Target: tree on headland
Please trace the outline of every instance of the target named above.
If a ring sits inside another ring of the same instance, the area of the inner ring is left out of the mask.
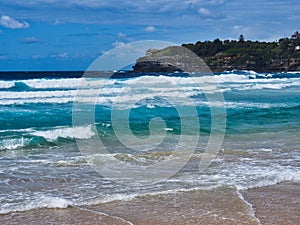
[[[300,33],[297,32],[289,38],[282,38],[277,41],[270,42],[262,41],[253,41],[249,40],[245,41],[243,34],[239,35],[239,40],[225,40],[223,41],[218,38],[213,41],[198,41],[195,43],[182,44],[182,46],[192,51],[197,55],[202,58],[204,62],[208,65],[213,72],[221,72],[235,69],[240,70],[252,70],[260,72],[277,71],[275,72],[288,71],[300,71]],[[182,56],[171,47],[160,50],[152,50],[147,52],[147,57],[152,57],[151,60],[145,60],[145,57],[139,58],[145,61],[138,60],[137,64],[134,68],[134,70],[139,72],[144,71],[150,72],[151,71],[160,71],[165,72],[174,71],[178,71],[178,67],[172,67],[174,61]],[[184,64],[186,68],[194,68],[194,63],[185,61]],[[168,63],[161,64],[162,59],[163,61]]]
[[[289,65],[294,67],[292,69],[296,70],[299,62],[300,65],[300,33],[296,32],[289,38],[282,38],[277,41],[270,42],[245,40],[244,35],[240,35],[238,40],[225,40],[215,39],[213,42],[211,41],[198,42],[194,44],[183,44],[183,46],[193,51],[204,60],[207,64],[213,68],[242,69],[262,70],[266,68],[270,70],[276,68],[285,69],[289,67]]]
[[[245,41],[243,34],[242,33],[239,37],[239,42],[242,43]]]

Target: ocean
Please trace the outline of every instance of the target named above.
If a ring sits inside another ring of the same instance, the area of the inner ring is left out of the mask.
[[[182,198],[182,193],[198,193],[199,205],[207,206],[206,211],[214,212],[215,218],[230,215],[242,216],[238,211],[247,208],[243,215],[248,213],[249,218],[239,218],[239,221],[251,221],[258,224],[253,208],[243,195],[244,191],[288,182],[300,183],[300,72],[286,73],[258,73],[251,71],[230,71],[207,76],[193,77],[176,74],[145,74],[139,77],[107,79],[103,78],[78,78],[78,74],[72,78],[72,72],[68,72],[68,78],[32,78],[27,74],[25,78],[0,79],[0,215],[8,215],[19,212],[30,214],[31,210],[52,209],[86,208],[98,205],[105,213],[120,217],[126,217],[125,206],[131,212],[141,210],[136,202],[152,198],[148,207],[166,203],[163,196],[174,196],[172,204],[176,206],[182,200],[190,204],[198,198]],[[230,213],[217,211],[211,200],[227,205],[219,199],[226,199],[232,203]],[[146,213],[149,218],[158,218],[154,210],[150,210]],[[174,214],[188,213],[174,210],[169,212],[169,219],[173,218]],[[197,218],[205,218],[205,214],[196,214]],[[202,196],[211,196],[210,201]],[[234,202],[229,196],[237,197]],[[299,203],[299,196],[294,200]],[[168,219],[168,215],[161,219]]]

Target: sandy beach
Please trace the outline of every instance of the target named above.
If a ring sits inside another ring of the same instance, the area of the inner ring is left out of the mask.
[[[300,218],[299,212],[300,208],[300,183],[285,182],[277,185],[270,186],[259,188],[250,189],[249,191],[245,191],[243,194],[246,200],[252,204],[255,211],[255,216],[260,219],[261,224],[267,225],[282,224],[289,225],[287,224],[294,225],[299,224]]]
[[[226,224],[230,225],[239,224],[273,224],[285,224],[296,225],[300,220],[299,212],[300,202],[300,183],[285,182],[277,185],[251,189],[242,192],[243,197],[235,189],[218,189],[211,191],[203,191],[181,192],[174,194],[138,197],[130,201],[116,201],[108,203],[82,207],[69,207],[65,209],[39,209],[23,212],[16,212],[0,216],[0,224],[108,224],[106,225],[114,224],[119,225],[128,224],[143,225],[166,224],[180,225],[189,224]]]

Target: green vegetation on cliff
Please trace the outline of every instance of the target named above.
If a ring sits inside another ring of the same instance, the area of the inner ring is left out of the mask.
[[[300,70],[300,33],[296,32],[291,38],[283,38],[278,41],[270,42],[245,41],[243,35],[240,36],[239,41],[233,40],[226,40],[222,41],[218,39],[203,42],[199,41],[194,44],[183,44],[182,46],[194,52],[208,64],[213,71],[221,71],[235,69],[245,69],[259,71],[275,71]]]
[[[211,70],[214,72],[220,72],[228,70],[252,70],[260,72],[300,71],[300,33],[296,32],[291,38],[283,38],[278,41],[271,42],[245,41],[243,35],[241,35],[238,41],[234,40],[224,40],[216,39],[213,41],[198,42],[194,44],[183,44],[182,47],[176,46],[170,46],[162,50],[152,49],[148,49],[146,56],[139,58],[136,64],[133,68],[135,72],[167,72],[176,71],[195,72]]]

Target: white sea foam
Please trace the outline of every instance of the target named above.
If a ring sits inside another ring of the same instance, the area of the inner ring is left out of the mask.
[[[18,132],[19,133],[24,132],[28,132],[33,130],[33,128],[27,128],[23,129],[12,129],[4,130],[0,130],[0,133],[11,132]]]
[[[162,191],[142,193],[124,194],[114,194],[86,200],[81,200],[77,202],[76,200],[72,201],[59,197],[55,197],[49,196],[42,194],[37,194],[30,199],[26,200],[25,202],[19,203],[9,203],[2,205],[0,210],[0,214],[5,214],[9,213],[14,212],[28,211],[33,209],[48,208],[58,208],[62,209],[71,206],[77,207],[89,205],[93,205],[106,203],[116,201],[130,201],[137,197],[152,196],[162,195],[169,194],[174,194],[182,192],[188,192],[200,190],[210,190],[216,188],[203,189],[199,188],[179,189]]]
[[[33,98],[58,97],[64,97],[73,96],[75,93],[75,91],[30,91],[26,92],[0,92],[0,99],[29,99]]]
[[[300,74],[300,71],[290,71],[288,72],[285,73],[292,74]]]
[[[92,200],[92,201],[85,202],[81,205],[93,205],[98,204],[111,202],[116,201],[130,201],[140,195],[138,194],[116,194],[108,196],[107,196]]]
[[[205,187],[201,188],[200,186],[195,188],[186,188],[172,189],[163,191],[159,191],[142,193],[137,192],[129,194],[127,193],[119,193],[102,196],[96,195],[100,197],[89,199],[90,198],[76,199],[70,200],[60,197],[49,196],[41,193],[37,193],[30,197],[25,198],[20,196],[23,200],[26,199],[20,203],[7,203],[3,205],[0,210],[0,214],[5,214],[13,212],[17,212],[26,211],[34,209],[47,208],[66,208],[70,206],[79,207],[83,206],[101,204],[116,201],[130,201],[138,197],[153,196],[170,194],[174,194],[184,192],[188,192],[200,190],[212,190],[218,187],[208,187],[210,188]]]
[[[206,94],[222,92],[229,92],[233,90],[237,90],[242,91],[267,89],[280,90],[286,88],[300,86],[300,78],[268,79],[249,79],[248,75],[243,75],[232,73],[225,73],[219,75],[199,77],[172,77],[160,76],[156,77],[146,76],[123,80],[111,80],[97,79],[93,80],[75,79],[55,79],[51,80],[41,79],[23,81],[29,86],[37,88],[45,88],[44,92],[43,90],[34,91],[18,91],[20,92],[4,91],[0,92],[0,105],[16,105],[42,103],[53,104],[51,103],[63,104],[73,102],[94,103],[106,105],[119,104],[123,107],[133,102],[141,101],[145,99],[158,97],[167,98],[172,97],[177,98],[176,102],[180,104],[186,104],[184,97],[196,96],[202,94]],[[62,88],[71,87],[76,88],[73,90],[47,90],[46,88]],[[134,99],[132,96],[134,93]]]
[[[14,86],[14,82],[12,81],[1,81],[0,79],[0,89],[5,89],[10,88]]]
[[[147,104],[146,107],[150,109],[153,109],[157,107],[153,104]]]
[[[248,212],[251,217],[255,219],[258,225],[262,225],[261,224],[260,220],[256,217],[255,212],[255,211],[252,204],[245,200],[244,196],[239,192],[239,190],[236,191],[238,197],[248,206]]]
[[[70,157],[63,159],[65,160],[60,160],[53,162],[53,161],[49,163],[53,163],[57,166],[62,167],[73,166],[77,166],[82,164],[86,164],[87,163],[84,157],[82,156],[78,156],[74,157]],[[48,163],[50,162],[45,162]]]
[[[101,87],[105,85],[114,84],[116,80],[102,79],[95,79],[75,78],[69,78],[65,79],[39,79],[25,80],[21,82],[23,82],[30,87],[35,88],[63,88],[74,88],[87,87],[91,87],[95,86],[97,87]]]
[[[6,214],[12,212],[26,211],[39,208],[66,208],[74,204],[70,201],[59,197],[43,196],[40,196],[33,200],[30,200],[21,204],[6,204],[2,206],[0,210],[0,214]]]
[[[30,140],[31,139],[27,139],[22,137],[23,138],[6,139],[0,141],[0,150],[14,150],[25,146],[29,144]]]
[[[300,173],[299,171],[296,175],[295,173],[292,179],[292,181],[296,182],[300,182]]]
[[[294,103],[263,103],[245,102],[236,102],[226,101],[224,104],[225,107],[228,108],[260,108],[264,109],[269,108],[284,108],[295,107],[299,105],[300,104]],[[211,105],[213,106],[218,105],[213,103]],[[220,102],[219,104],[221,104]]]
[[[85,139],[89,139],[95,135],[94,131],[92,130],[92,126],[90,125],[86,126],[70,127],[64,127],[50,130],[40,131],[35,131],[31,133],[31,135],[43,137],[48,140],[50,141],[54,141],[58,139],[59,137],[64,138],[70,138]]]
[[[272,175],[271,174],[268,176],[264,178],[262,176],[259,180],[253,181],[248,181],[247,184],[241,185],[237,184],[234,186],[236,186],[238,190],[246,190],[248,189],[262,187],[274,185],[285,181],[296,181],[296,182],[300,180],[300,172],[298,171],[281,172],[281,173],[277,171],[277,172]]]
[[[222,75],[215,75],[214,78],[218,83],[240,83],[247,82],[249,81],[249,77],[245,75],[229,74],[223,75],[225,74],[220,74]]]
[[[150,76],[145,76],[127,80],[122,83],[127,84],[144,84],[151,85],[155,86],[156,85],[160,86],[161,84],[168,85],[185,85],[189,84],[189,85],[193,84],[197,85],[207,83],[214,83],[237,82],[244,82],[249,80],[248,76],[235,74],[231,73],[233,74],[225,74],[209,76],[195,77],[177,77],[159,76],[154,78]]]
[[[33,104],[40,104],[38,103],[44,104],[48,104],[46,103],[53,104],[65,104],[73,101],[73,98],[40,98],[42,99],[36,98],[38,99],[22,100],[0,100],[0,105],[16,105]]]
[[[95,135],[91,125],[87,125],[89,126],[67,127],[62,127],[54,129],[48,130],[39,130],[33,131],[33,129],[29,129],[17,130],[18,131],[26,132],[29,135],[42,137],[51,142],[55,141],[59,138],[64,138],[75,139],[73,138],[82,139],[89,139]],[[3,150],[13,150],[21,148],[29,145],[31,140],[31,138],[27,138],[21,137],[20,138],[16,138],[6,139],[0,140],[0,151]]]
[[[186,101],[189,97],[196,96],[203,93],[201,90],[183,91],[173,89],[173,91],[167,91],[162,88],[162,91],[152,92],[151,91],[142,93],[136,93],[134,99],[133,99],[131,94],[125,92],[119,95],[111,96],[98,96],[91,92],[86,91],[82,91],[80,96],[69,96],[65,92],[64,96],[59,97],[58,98],[59,94],[54,92],[52,97],[47,97],[47,93],[41,93],[36,96],[43,96],[45,97],[27,98],[27,100],[25,95],[19,99],[4,99],[0,100],[0,105],[9,105],[38,104],[36,103],[45,104],[64,104],[74,102],[96,104],[108,106],[112,106],[122,108],[132,107],[130,108],[138,107],[144,102],[148,108],[159,106],[164,106],[168,107],[171,105],[164,105],[163,103],[155,102],[155,106],[152,102],[147,102],[159,97],[168,101],[172,99],[172,104],[178,104],[187,106],[204,105],[215,106],[222,105],[221,102],[211,102],[209,103],[201,101],[196,98]],[[259,103],[237,102],[225,102],[225,106],[229,108],[242,107],[256,107],[260,108],[281,107],[289,107],[288,105],[281,103],[276,104],[266,103]],[[245,86],[243,88],[239,88],[245,90],[254,89],[256,88]],[[222,92],[229,90],[225,88],[218,90]],[[208,93],[206,90],[204,93]]]
[[[264,82],[268,80],[267,79],[263,79],[261,80],[257,80],[254,82],[252,81],[239,86],[234,86],[230,85],[230,87],[234,90],[254,90],[269,89],[280,90],[286,88],[292,87],[296,87],[300,86],[300,82],[298,81],[273,81],[273,83],[270,79],[269,82]]]
[[[254,85],[252,89],[273,89],[278,90],[288,87],[293,86],[293,84],[287,84],[283,83],[279,84],[267,83],[269,84],[256,84],[255,87]]]
[[[4,89],[11,88],[15,86],[16,82],[20,83],[21,82],[31,88],[42,89],[70,89],[81,88],[102,87],[108,85],[112,85],[116,83],[116,80],[110,79],[86,78],[88,79],[82,78],[67,78],[63,79],[33,79],[29,80],[7,81],[1,81],[0,79],[0,89]]]
[[[130,201],[138,197],[153,196],[155,196],[182,193],[187,192],[198,191],[213,190],[221,186],[218,185],[217,186],[205,187],[182,188],[165,190],[163,191],[156,191],[143,193],[123,194],[114,194],[107,196],[83,202],[79,205],[93,205],[106,203],[116,201]]]

